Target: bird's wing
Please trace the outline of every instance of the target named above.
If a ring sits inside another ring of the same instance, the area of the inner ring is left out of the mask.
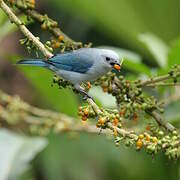
[[[93,64],[93,60],[91,60],[88,54],[84,53],[80,53],[77,51],[73,52],[63,54],[59,54],[55,56],[48,60],[48,62],[54,66],[58,69],[69,71],[72,71],[80,73],[84,73],[88,71],[92,66]]]

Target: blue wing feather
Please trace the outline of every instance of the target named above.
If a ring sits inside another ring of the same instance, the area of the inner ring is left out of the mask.
[[[50,59],[49,58],[49,63],[53,65],[58,69],[69,71],[72,71],[80,73],[84,73],[88,71],[92,66],[93,64],[93,59],[92,61],[88,55],[88,54],[80,52],[81,51],[76,51],[72,52],[63,54],[58,54]]]

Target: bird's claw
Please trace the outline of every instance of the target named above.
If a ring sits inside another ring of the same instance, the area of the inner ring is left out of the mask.
[[[87,100],[89,98],[93,100],[94,101],[93,97],[87,94],[85,96],[84,94],[83,100]]]

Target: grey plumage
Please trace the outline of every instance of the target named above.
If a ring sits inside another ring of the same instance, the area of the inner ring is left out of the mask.
[[[39,59],[37,60],[22,60],[17,63],[20,64],[36,66],[44,67],[53,71],[58,75],[69,81],[73,84],[74,84],[75,88],[87,95],[80,86],[81,83],[84,82],[96,80],[96,79],[110,71],[115,64],[119,65],[119,59],[118,55],[114,51],[110,50],[94,48],[81,48],[83,49],[76,50],[68,53],[60,54],[56,55],[48,60],[47,61]]]

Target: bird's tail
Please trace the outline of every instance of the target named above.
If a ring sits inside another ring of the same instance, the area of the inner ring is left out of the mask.
[[[27,60],[21,60],[17,62],[17,64],[24,65],[36,66],[43,67],[47,67],[48,65],[49,64],[45,61],[41,59],[31,59]]]

